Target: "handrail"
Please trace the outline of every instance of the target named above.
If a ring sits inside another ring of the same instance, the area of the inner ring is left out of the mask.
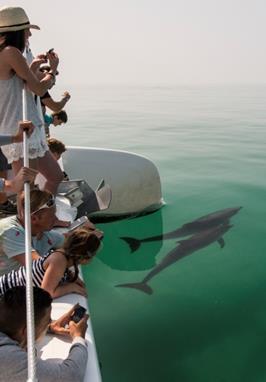
[[[26,300],[27,322],[27,344],[28,366],[28,382],[37,382],[36,375],[35,345],[35,336],[34,313],[33,295],[32,276],[32,264],[31,231],[30,204],[30,186],[29,182],[24,182],[24,197],[25,203],[24,211],[25,231],[25,254],[26,276]],[[25,167],[29,167],[28,148],[28,138],[25,130],[23,133],[23,158]],[[27,120],[27,110],[26,89],[24,88],[22,93],[23,115],[23,120]]]

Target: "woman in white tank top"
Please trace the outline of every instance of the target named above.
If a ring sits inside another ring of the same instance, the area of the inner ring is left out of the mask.
[[[18,123],[22,118],[22,90],[25,83],[27,89],[26,93],[27,105],[27,119],[32,121],[35,126],[35,130],[29,140],[29,149],[30,167],[37,169],[47,180],[44,188],[54,194],[56,193],[58,185],[63,178],[62,172],[57,162],[52,156],[48,148],[44,131],[43,122],[34,99],[34,94],[38,95],[42,95],[53,86],[58,63],[58,56],[53,52],[47,55],[52,70],[39,80],[35,75],[28,65],[22,53],[24,52],[26,42],[31,35],[30,28],[39,29],[37,26],[30,24],[28,17],[22,8],[18,7],[4,7],[0,9],[0,134],[13,134],[17,129]],[[23,165],[23,154],[22,143],[7,145],[3,150],[4,154],[12,165],[15,176]]]

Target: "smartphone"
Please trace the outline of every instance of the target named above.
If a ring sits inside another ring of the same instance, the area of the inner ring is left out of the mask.
[[[86,309],[84,307],[80,306],[78,306],[74,311],[72,315],[71,316],[71,320],[75,322],[76,323],[78,323],[84,316],[86,312]]]
[[[82,225],[88,221],[88,217],[87,216],[83,216],[73,222],[70,226],[69,229],[69,231],[71,231],[77,228]]]

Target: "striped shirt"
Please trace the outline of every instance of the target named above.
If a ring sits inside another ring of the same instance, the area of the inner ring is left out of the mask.
[[[7,290],[17,286],[26,286],[26,270],[25,266],[21,266],[18,270],[13,270],[10,272],[1,276],[0,277],[0,295],[4,294]],[[45,274],[45,270],[43,265],[45,260],[49,257],[53,250],[50,250],[46,256],[33,261],[32,264],[32,278],[33,286],[37,287],[41,287],[42,282]],[[61,281],[62,282],[68,281],[68,274],[67,269]]]

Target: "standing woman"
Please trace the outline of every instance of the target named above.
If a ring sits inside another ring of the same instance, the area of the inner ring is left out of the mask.
[[[27,119],[31,120],[36,127],[29,140],[29,152],[30,166],[38,170],[47,180],[44,188],[54,194],[56,193],[58,185],[63,178],[62,172],[58,164],[49,151],[47,144],[43,125],[43,121],[39,114],[34,98],[34,94],[41,96],[54,85],[55,75],[59,61],[57,56],[54,52],[47,54],[51,70],[40,80],[36,77],[34,73],[29,67],[23,55],[26,43],[31,34],[30,29],[39,29],[38,26],[30,24],[29,20],[24,10],[19,7],[4,7],[0,9],[0,121],[0,134],[13,134],[17,131],[18,121],[22,120],[22,91],[25,83],[27,89],[26,93],[27,105]],[[12,165],[15,176],[23,165],[23,143],[14,143],[6,146],[2,149],[4,154]]]

